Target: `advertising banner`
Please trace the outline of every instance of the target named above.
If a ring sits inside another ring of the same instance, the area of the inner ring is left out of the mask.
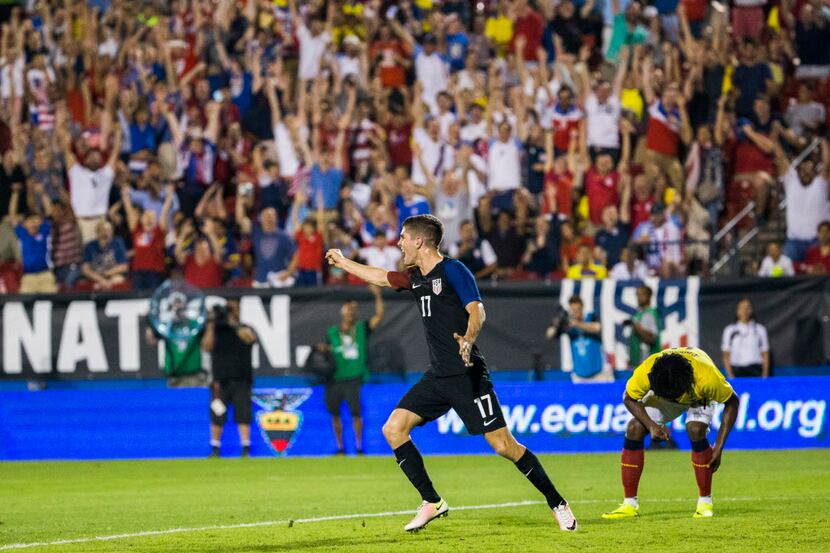
[[[78,390],[0,393],[0,460],[161,458],[206,456],[209,451],[209,392],[205,389],[139,389],[135,390]],[[623,383],[578,385],[567,382],[498,382],[496,388],[508,426],[522,443],[537,452],[619,452],[629,415],[622,403]],[[830,448],[826,415],[830,394],[830,377],[786,377],[766,379],[741,379],[732,383],[742,402],[728,448],[741,449]],[[254,389],[254,422],[251,453],[257,456],[316,456],[333,454],[335,447],[330,420],[324,404],[322,387]],[[414,431],[413,438],[424,454],[489,453],[489,447],[481,436],[470,436],[453,410],[443,417]],[[390,454],[380,428],[408,386],[401,384],[365,385],[362,391],[365,453]],[[223,438],[222,455],[239,455],[238,437],[231,413]],[[672,423],[673,437],[681,449],[689,446],[681,418]],[[343,420],[347,450],[354,451],[350,420],[344,407]],[[709,437],[712,442],[721,417],[719,408]]]
[[[151,346],[146,339],[149,298],[135,294],[97,294],[45,297],[2,296],[0,300],[0,379],[32,380],[67,379],[134,379],[163,377],[160,367],[165,345]],[[699,345],[717,359],[724,327],[734,321],[736,301],[745,296],[753,301],[756,320],[767,327],[775,365],[819,365],[827,359],[830,303],[830,278],[810,278],[748,279],[724,283],[702,283],[697,278],[646,281],[654,292],[652,300],[663,320],[662,345]],[[607,363],[617,369],[628,367],[627,344],[622,325],[636,310],[635,294],[639,281],[586,280],[525,283],[480,283],[487,319],[478,342],[491,370],[543,368],[571,369],[570,350],[567,340],[547,340],[544,332],[557,312],[574,293],[581,297],[587,310],[597,314],[602,326],[602,343]],[[338,323],[344,301],[358,300],[361,319],[373,316],[372,297],[366,287],[348,287],[319,290],[225,290],[207,294],[208,309],[230,297],[240,298],[241,320],[252,327],[259,337],[252,359],[256,375],[306,375],[306,363],[314,345],[324,340],[327,327]],[[424,371],[429,362],[420,316],[411,294],[384,291],[385,316],[369,342],[369,361],[373,372],[399,373]],[[203,367],[209,370],[209,358],[204,358]]]

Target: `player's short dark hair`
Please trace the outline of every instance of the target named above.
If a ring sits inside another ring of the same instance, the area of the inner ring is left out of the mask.
[[[444,234],[443,223],[435,216],[428,214],[418,215],[408,217],[403,224],[403,228],[407,230],[412,234],[423,238],[430,247],[438,248],[441,243]]]
[[[638,290],[644,290],[647,294],[649,299],[650,298],[651,298],[653,294],[653,290],[648,286],[645,284],[640,284],[642,285],[638,286]]]
[[[694,381],[692,365],[686,358],[677,353],[669,353],[658,356],[654,361],[651,371],[648,376],[652,391],[659,397],[674,401],[678,399],[685,393],[691,391]]]
[[[830,220],[827,220],[823,221],[818,225],[817,230],[821,232],[822,228],[826,227],[830,228]]]
[[[575,294],[570,297],[568,303],[571,304],[575,304],[584,305],[582,300],[580,296]]]

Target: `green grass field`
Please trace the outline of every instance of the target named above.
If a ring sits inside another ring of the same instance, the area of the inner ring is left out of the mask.
[[[391,458],[239,459],[109,462],[0,463],[0,550],[38,542],[48,543],[21,549],[25,551],[87,552],[99,551],[262,552],[293,551],[551,551],[561,547],[568,551],[761,551],[785,547],[787,551],[828,551],[830,540],[830,451],[746,452],[728,451],[714,484],[716,515],[714,519],[691,519],[697,494],[687,452],[648,452],[640,491],[641,517],[633,521],[603,521],[599,514],[614,507],[620,498],[618,455],[553,455],[541,457],[548,471],[572,505],[581,525],[575,534],[560,533],[543,503],[484,509],[480,506],[542,499],[519,472],[508,462],[492,456],[427,457],[426,462],[438,490],[451,505],[450,517],[433,522],[426,530],[412,536],[401,531],[411,514],[377,514],[414,510],[420,501]],[[353,518],[307,521],[303,519],[356,514]],[[121,535],[128,536],[89,541],[89,537]],[[58,540],[85,540],[54,545]]]

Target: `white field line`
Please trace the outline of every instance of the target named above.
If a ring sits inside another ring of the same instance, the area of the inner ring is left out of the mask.
[[[192,533],[219,530],[226,530],[330,521],[405,515],[412,515],[414,510],[410,510],[369,513],[360,513],[293,519],[262,521],[258,522],[176,528],[80,538],[49,541],[9,544],[0,546],[0,551],[107,541],[184,533]],[[543,505],[545,501],[533,500],[524,501],[451,507],[450,511],[478,510]],[[806,498],[802,496],[772,496],[768,497],[718,497],[715,501],[739,502],[797,500],[811,499],[818,500],[826,500],[830,497],[820,497]],[[649,499],[644,503],[656,503],[695,502],[693,497],[685,498],[661,498]],[[570,502],[575,505],[605,503],[611,505],[620,498],[613,499],[599,499],[577,500]]]

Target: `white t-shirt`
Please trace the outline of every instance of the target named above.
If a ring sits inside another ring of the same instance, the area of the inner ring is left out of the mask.
[[[460,138],[462,141],[473,142],[482,138],[486,138],[487,134],[487,122],[483,119],[477,123],[470,122],[463,126],[460,131]]]
[[[280,170],[280,176],[286,178],[294,178],[300,167],[300,160],[292,141],[290,131],[284,123],[280,121],[273,129],[275,148],[276,155]]]
[[[24,76],[25,60],[22,55],[12,61],[5,58],[0,59],[0,96],[5,99],[11,98],[13,92],[15,96],[24,97]]]
[[[449,147],[440,139],[435,142],[423,128],[417,128],[413,130],[413,140],[417,143],[421,150],[421,157],[426,167],[437,180],[443,175],[444,171],[449,169],[452,165],[452,157]],[[419,186],[425,186],[428,182],[426,176],[421,168],[421,164],[413,157],[411,174],[413,183]]]
[[[329,33],[324,32],[314,37],[305,25],[301,25],[297,30],[297,37],[300,43],[299,54],[299,64],[298,75],[300,79],[306,80],[316,78],[319,72],[321,60],[331,39]]]
[[[739,322],[728,325],[724,330],[722,340],[722,351],[729,353],[730,361],[733,366],[743,367],[748,365],[761,364],[762,359],[761,353],[769,351],[769,346],[767,332],[764,326],[753,321],[747,323]]]
[[[112,186],[115,173],[112,167],[107,164],[96,171],[92,171],[76,162],[68,171],[71,204],[77,217],[98,217],[106,215],[109,205],[110,190]]]
[[[522,147],[520,141],[512,136],[507,142],[503,142],[499,139],[494,139],[490,141],[488,152],[488,189],[498,192],[517,189],[521,184],[521,161]]]
[[[370,246],[359,249],[360,257],[364,259],[369,266],[381,268],[390,271],[396,271],[398,262],[402,255],[400,249],[392,246],[386,246],[382,249],[375,246]]]
[[[487,178],[487,162],[480,156],[473,153],[470,157],[470,164],[475,170],[471,170],[467,172],[466,181],[471,204],[476,206],[479,201],[487,192],[486,180]],[[483,173],[483,179],[479,177],[479,173]]]
[[[473,207],[469,201],[469,196],[466,187],[460,186],[454,195],[448,195],[444,190],[442,185],[436,186],[432,209],[432,213],[440,219],[444,225],[443,245],[446,247],[456,242],[459,238],[459,232],[460,224],[463,220],[472,218],[473,214]]]
[[[439,123],[440,131],[440,135],[441,139],[445,141],[448,139],[450,126],[456,121],[456,116],[451,112],[446,112],[437,116]]]
[[[610,273],[609,277],[614,280],[645,280],[648,276],[646,264],[639,260],[635,260],[633,270],[629,270],[628,266],[622,261],[615,264]]]
[[[796,170],[792,167],[784,174],[783,181],[787,203],[786,208],[787,238],[793,240],[812,240],[816,238],[818,225],[823,221],[830,220],[830,200],[828,200],[828,182],[818,174],[808,186],[803,186]]]
[[[415,58],[415,69],[416,79],[423,85],[423,99],[429,106],[431,111],[436,111],[436,97],[438,93],[447,89],[449,76],[449,66],[446,62],[437,51],[429,56],[422,52],[418,53]]]
[[[346,55],[339,55],[337,58],[340,79],[344,79],[352,74],[359,79],[361,78],[360,61],[359,57],[350,57]]]
[[[483,119],[477,123],[468,123],[462,127],[459,135],[464,142],[474,142],[480,138],[487,138],[487,122]]]
[[[620,148],[619,125],[619,120],[621,113],[620,99],[611,95],[604,104],[600,104],[595,94],[591,93],[585,100],[585,112],[587,116],[587,145],[603,148]]]
[[[776,263],[770,256],[765,256],[759,269],[758,276],[763,277],[771,277],[792,276],[795,274],[792,262],[786,255],[781,255]]]

